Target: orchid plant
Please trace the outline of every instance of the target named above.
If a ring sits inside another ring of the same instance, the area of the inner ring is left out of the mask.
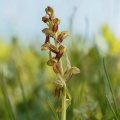
[[[44,16],[43,15],[42,20],[45,24],[46,22],[47,28],[44,28],[42,31],[45,35],[46,36],[44,44],[41,46],[41,50],[44,51],[49,51],[49,59],[47,63],[47,65],[52,67],[57,77],[55,78],[57,78],[53,83],[53,84],[55,87],[54,97],[58,98],[59,100],[60,94],[61,92],[62,94],[62,105],[61,105],[56,109],[56,113],[57,112],[61,113],[61,120],[66,120],[66,112],[67,108],[71,103],[71,96],[68,89],[67,90],[67,85],[71,79],[74,74],[76,74],[80,73],[80,70],[76,67],[75,66],[71,67],[71,64],[67,55],[66,50],[67,52],[67,47],[62,44],[66,37],[67,38],[69,36],[68,31],[64,31],[60,32],[59,27],[60,22],[61,22],[59,18],[56,17],[54,13],[54,9],[52,7],[48,6],[45,10],[46,14],[46,16]],[[51,39],[55,40],[54,41],[54,44],[52,44]],[[63,61],[62,57],[65,56],[66,59]],[[63,63],[67,64],[66,65],[64,68]]]

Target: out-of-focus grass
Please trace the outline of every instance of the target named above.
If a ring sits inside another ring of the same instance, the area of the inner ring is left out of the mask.
[[[10,45],[6,45],[1,42],[0,45],[0,67],[1,75],[3,70],[6,89],[8,94],[7,100],[9,99],[13,112],[15,116],[16,120],[28,120],[26,119],[33,120],[54,120],[54,116],[47,103],[48,96],[56,109],[59,105],[61,100],[56,100],[53,96],[54,92],[54,88],[52,84],[56,77],[51,67],[46,66],[47,58],[46,60],[47,54],[41,53],[40,46],[42,45],[32,45],[27,48],[21,47],[17,40],[15,37]],[[77,35],[74,39],[74,46],[70,45],[69,50],[69,57],[72,64],[80,68],[81,72],[79,75],[74,76],[71,80],[70,85],[68,82],[68,88],[72,96],[72,101],[71,105],[67,108],[67,120],[75,120],[79,119],[86,120],[101,120],[115,119],[112,110],[111,112],[110,104],[115,112],[114,100],[113,100],[108,81],[105,74],[103,65],[102,61],[103,57],[101,54],[101,50],[94,44],[90,47],[88,47],[89,42],[83,43],[83,38]],[[117,106],[119,113],[120,103],[119,105],[120,97],[120,77],[119,73],[120,69],[120,58],[119,53],[120,53],[119,49],[114,50],[116,45],[111,42],[120,42],[114,36],[112,41],[109,40],[110,36],[113,35],[110,31],[108,27],[103,27],[103,36],[108,47],[108,51],[102,51],[102,54],[106,55],[105,59],[105,63],[108,76],[109,76],[112,88],[113,88],[114,96]],[[0,93],[0,120],[10,120],[10,117],[8,113],[9,108],[6,107],[6,100],[4,96],[4,93],[1,86]],[[106,95],[107,95],[109,99],[109,103],[108,105],[108,101]],[[116,116],[120,119],[120,115]],[[39,46],[38,48],[35,46]]]

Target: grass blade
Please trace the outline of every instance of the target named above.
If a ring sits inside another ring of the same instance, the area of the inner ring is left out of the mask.
[[[114,111],[111,105],[107,95],[106,96],[107,99],[112,112],[113,112],[113,114],[116,119],[117,120],[118,120],[118,119],[115,112]]]
[[[105,65],[105,61],[103,56],[103,64],[105,72],[109,85],[112,96],[114,103],[116,114],[119,115],[118,109],[117,106],[115,99],[114,94],[110,80],[108,76],[107,71]]]
[[[14,61],[13,61],[16,73],[18,81],[21,91],[24,103],[26,112],[26,116],[27,120],[30,120],[28,112],[27,101],[25,95],[24,89],[20,78],[18,70]]]
[[[53,105],[50,100],[48,96],[48,98],[47,101],[52,111],[53,112],[56,119],[57,120],[59,120],[58,116]]]
[[[2,72],[1,79],[1,86],[3,93],[6,105],[6,107],[8,111],[9,116],[11,120],[16,120],[12,107],[9,99],[8,94],[5,83],[4,82],[4,76]]]

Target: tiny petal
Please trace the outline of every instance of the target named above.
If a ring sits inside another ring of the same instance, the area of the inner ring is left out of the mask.
[[[52,30],[52,31],[56,33],[58,29],[58,24],[54,24]]]
[[[47,63],[47,65],[52,66],[53,66],[53,64],[58,62],[55,58],[51,58]]]
[[[64,52],[68,49],[64,46],[62,45],[60,45],[58,49],[59,49],[60,52]]]
[[[45,28],[41,31],[46,35],[52,35],[53,32],[48,28]]]
[[[63,39],[67,38],[69,36],[68,31],[64,31],[60,33],[63,35]]]
[[[56,54],[58,54],[58,50],[57,49],[54,45],[50,44],[49,49],[50,51]]]
[[[79,68],[75,67],[71,67],[71,68],[69,72],[73,74],[77,74],[81,72],[80,71]]]
[[[64,87],[63,86],[63,82],[61,80],[57,80],[52,83],[57,87],[60,88]]]
[[[53,18],[53,23],[59,25],[61,21],[57,18],[55,18],[54,20]]]
[[[42,51],[50,49],[49,48],[49,43],[44,43],[41,47],[41,49]]]
[[[59,49],[59,53],[57,54],[55,58],[59,60],[57,61],[59,61],[63,54],[67,49],[65,46],[61,45],[60,45],[58,49]]]
[[[61,73],[60,66],[58,62],[57,62],[53,64],[53,69],[55,73]]]
[[[67,79],[66,82],[67,84],[69,82],[73,75],[72,72]]]
[[[59,99],[60,95],[60,91],[61,89],[56,87],[55,91],[54,96],[55,97]]]
[[[60,43],[64,40],[63,39],[67,38],[69,35],[68,36],[68,31],[63,31],[58,35],[57,39]]]
[[[50,35],[47,35],[45,41],[46,44],[49,40],[50,38]]]
[[[53,66],[54,63],[58,61],[54,58],[51,58],[47,63],[47,65],[52,66]]]

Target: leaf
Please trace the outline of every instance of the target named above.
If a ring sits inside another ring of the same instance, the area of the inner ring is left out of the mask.
[[[71,98],[72,99],[70,94],[67,90],[66,92],[68,97],[71,102]]]
[[[49,106],[50,106],[51,109],[54,114],[54,115],[56,119],[57,120],[59,120],[58,116],[53,105],[50,100],[48,96],[48,98],[47,101]]]

